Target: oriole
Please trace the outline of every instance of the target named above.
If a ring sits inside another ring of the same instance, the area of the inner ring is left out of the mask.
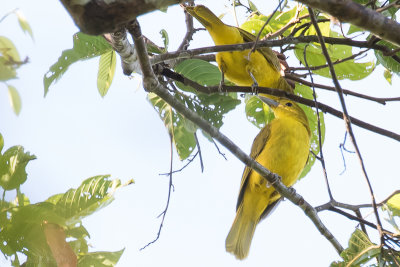
[[[220,70],[227,79],[239,86],[251,86],[255,84],[261,86],[275,88],[287,91],[292,93],[293,89],[280,74],[281,69],[279,60],[272,50],[268,47],[258,48],[255,52],[249,54],[250,50],[238,51],[220,52],[216,54],[216,60]],[[250,33],[240,28],[224,24],[221,20],[206,7],[201,5],[196,6],[186,6],[185,10],[199,21],[208,31],[216,45],[223,45],[236,44],[250,42],[254,42],[257,38]]]
[[[270,106],[274,113],[275,117],[270,124],[266,125],[256,137],[253,143],[250,156],[270,171],[277,174],[281,177],[284,184],[289,187],[295,183],[302,171],[307,161],[310,147],[310,130],[308,120],[303,110],[294,102],[281,97],[276,101],[267,98],[263,98]],[[265,218],[282,199],[279,193],[261,176],[250,168],[246,167],[242,177],[240,191],[238,199],[236,216],[230,231],[226,239],[226,251],[233,253],[239,260],[247,257],[252,239],[256,226],[261,219]]]

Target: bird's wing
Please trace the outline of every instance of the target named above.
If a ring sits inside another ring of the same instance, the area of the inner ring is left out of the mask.
[[[282,71],[281,70],[280,61],[270,47],[263,47],[257,49],[266,59],[276,70],[278,72]],[[252,34],[240,28],[237,28],[242,36],[245,42],[254,42],[256,39],[256,37]]]
[[[259,133],[255,138],[251,149],[250,157],[254,159],[258,158],[257,157],[262,151],[265,148],[270,136],[270,125],[266,125]],[[244,192],[247,184],[248,179],[252,170],[251,168],[247,167],[246,167],[243,174],[241,182],[240,191],[237,204],[237,210],[240,205],[243,199]]]

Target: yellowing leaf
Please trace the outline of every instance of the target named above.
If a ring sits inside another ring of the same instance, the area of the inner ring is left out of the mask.
[[[387,201],[387,205],[389,208],[393,213],[393,215],[398,216],[400,215],[400,193],[393,196]]]
[[[116,54],[114,50],[110,50],[100,56],[99,65],[98,75],[97,80],[97,87],[100,94],[103,98],[107,93],[110,87],[115,73],[116,65]]]
[[[33,40],[33,33],[31,28],[25,17],[21,11],[19,10],[18,9],[15,13],[18,19],[19,24],[24,33],[28,32],[28,33],[31,37]]]
[[[10,104],[13,110],[16,115],[19,115],[21,108],[22,105],[20,96],[18,92],[14,86],[8,85],[8,91]]]

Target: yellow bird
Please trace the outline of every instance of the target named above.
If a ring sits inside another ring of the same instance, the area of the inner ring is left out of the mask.
[[[281,89],[292,93],[293,89],[280,74],[281,69],[279,60],[273,51],[268,47],[258,49],[249,55],[250,50],[222,52],[217,53],[216,60],[219,67],[224,76],[237,85],[242,86],[251,86],[255,84],[261,86]],[[224,24],[221,20],[206,7],[201,5],[196,6],[186,6],[185,10],[199,21],[208,31],[216,45],[222,45],[237,44],[256,41],[256,37],[250,33],[240,28]]]
[[[253,143],[250,156],[270,171],[277,174],[281,177],[284,184],[289,187],[295,183],[302,171],[307,161],[310,147],[310,136],[311,134],[307,117],[303,110],[294,102],[283,98],[278,98],[277,101],[263,97],[259,97],[270,106],[274,113],[275,117],[270,124],[266,125],[256,137]],[[260,220],[266,217],[280,201],[282,199],[279,193],[259,174],[250,168],[246,167],[242,176],[240,192],[238,199],[236,216],[230,231],[226,239],[226,250],[234,255],[239,259],[243,259],[247,257],[255,229]]]

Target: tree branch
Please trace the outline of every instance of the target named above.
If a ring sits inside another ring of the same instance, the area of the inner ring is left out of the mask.
[[[228,149],[232,153],[249,167],[261,174],[281,195],[300,207],[313,222],[322,235],[334,246],[339,254],[344,249],[322,222],[318,216],[314,208],[292,189],[290,189],[284,185],[276,174],[272,173],[245,153],[236,145],[216,128],[210,124],[196,113],[186,108],[185,105],[180,102],[171,95],[168,90],[159,83],[152,70],[141,34],[139,25],[136,21],[133,25],[135,29],[131,31],[135,44],[143,74],[143,85],[146,91],[150,91],[155,93],[185,117],[193,122]]]
[[[343,119],[345,123],[346,128],[355,149],[357,155],[360,162],[361,168],[369,190],[374,213],[376,218],[377,224],[377,229],[378,229],[381,241],[381,245],[385,244],[384,243],[381,221],[377,210],[377,206],[373,189],[368,176],[365,165],[354,134],[352,127],[351,119],[348,113],[344,98],[342,89],[337,78],[335,70],[324,42],[324,38],[322,34],[316,21],[313,9],[310,7],[308,7],[310,18],[316,30],[318,37],[320,41],[322,51],[324,55],[329,66],[330,73],[338,95],[343,111]]]
[[[310,107],[315,107],[316,103],[312,100],[308,99],[295,95],[289,93],[281,90],[265,87],[257,87],[231,86],[226,85],[218,86],[212,86],[206,87],[199,84],[183,76],[168,69],[160,67],[163,69],[156,69],[157,73],[180,82],[184,84],[192,87],[198,91],[207,94],[225,92],[231,92],[254,93],[254,92],[268,94],[280,97],[284,97],[295,101],[302,104],[306,105]],[[390,131],[376,126],[360,120],[356,118],[350,116],[352,123],[360,127],[387,137],[391,138],[395,140],[400,141],[400,135],[396,133]],[[322,112],[330,114],[343,120],[343,113],[340,111],[320,102],[317,102],[318,107]]]
[[[154,64],[159,63],[178,58],[191,58],[197,55],[217,52],[232,51],[242,51],[248,49],[250,49],[254,46],[255,42],[249,42],[240,44],[226,45],[212,46],[188,50],[171,52],[163,54],[153,56],[151,59],[151,63]],[[346,45],[361,48],[369,48],[383,52],[384,55],[391,55],[391,57],[399,63],[400,63],[400,58],[396,55],[392,55],[393,50],[383,45],[378,44],[365,41],[358,41],[350,39],[343,38],[325,37],[325,43]],[[288,44],[308,43],[313,42],[319,43],[318,36],[302,36],[294,37],[290,36],[277,40],[260,40],[257,44],[256,48],[265,47],[279,47]]]
[[[369,8],[363,6],[353,1],[347,0],[297,0],[297,1],[330,14],[343,22],[347,22],[369,31],[383,39],[388,41],[400,47],[400,24]]]

